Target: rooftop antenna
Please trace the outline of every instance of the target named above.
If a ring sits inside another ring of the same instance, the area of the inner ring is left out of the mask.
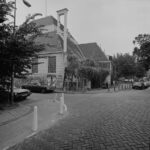
[[[45,18],[47,15],[47,0],[45,0]]]

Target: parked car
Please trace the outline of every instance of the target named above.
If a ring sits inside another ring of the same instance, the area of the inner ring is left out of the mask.
[[[25,99],[32,94],[31,93],[29,90],[25,89],[18,88],[14,87],[14,101],[17,101]],[[6,99],[10,98],[10,94],[11,94],[9,90],[6,89],[1,86],[0,87],[0,98],[5,99]]]
[[[31,93],[30,90],[26,89],[18,88],[14,87],[14,98],[15,100],[19,100],[26,99],[29,95],[30,97]]]
[[[150,81],[144,81],[144,83],[145,87],[149,87],[150,85]]]
[[[50,86],[44,85],[42,85],[38,82],[32,82],[28,84],[22,86],[23,89],[27,89],[31,91],[32,92],[36,92],[45,93],[49,91],[54,91],[55,89],[55,84]]]
[[[136,81],[135,83],[134,81],[132,88],[135,89],[146,89],[147,87],[144,83],[143,81]]]
[[[143,80],[144,84],[146,87],[150,87],[150,80],[146,77],[144,77]]]

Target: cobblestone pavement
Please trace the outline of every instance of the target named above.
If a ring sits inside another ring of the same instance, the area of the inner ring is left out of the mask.
[[[150,90],[138,91],[132,91],[115,92],[107,93],[87,94],[65,95],[65,101],[68,107],[69,115],[64,119],[59,122],[53,127],[47,130],[43,131],[36,135],[26,140],[22,143],[11,148],[8,150],[149,150],[150,136]]]

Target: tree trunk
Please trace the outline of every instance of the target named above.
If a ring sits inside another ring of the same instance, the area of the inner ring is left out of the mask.
[[[11,106],[14,102],[14,64],[12,64],[12,68],[11,79],[11,85],[10,98],[10,104]]]

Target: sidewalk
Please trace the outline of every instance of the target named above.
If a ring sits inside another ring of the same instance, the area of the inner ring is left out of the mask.
[[[32,108],[28,106],[22,105],[19,104],[18,106],[8,107],[8,108],[1,111],[0,112],[0,127],[7,124],[20,118],[21,117],[25,116],[32,112]]]
[[[6,148],[20,142],[24,139],[33,134],[33,107],[25,105],[19,105],[21,106],[5,111],[4,109],[4,112],[0,111],[0,149],[8,149]],[[53,102],[48,100],[44,100],[44,101],[37,102],[36,105],[38,108],[38,131],[45,129],[53,125],[56,121],[62,117],[58,114],[59,110],[60,107],[58,102]]]

